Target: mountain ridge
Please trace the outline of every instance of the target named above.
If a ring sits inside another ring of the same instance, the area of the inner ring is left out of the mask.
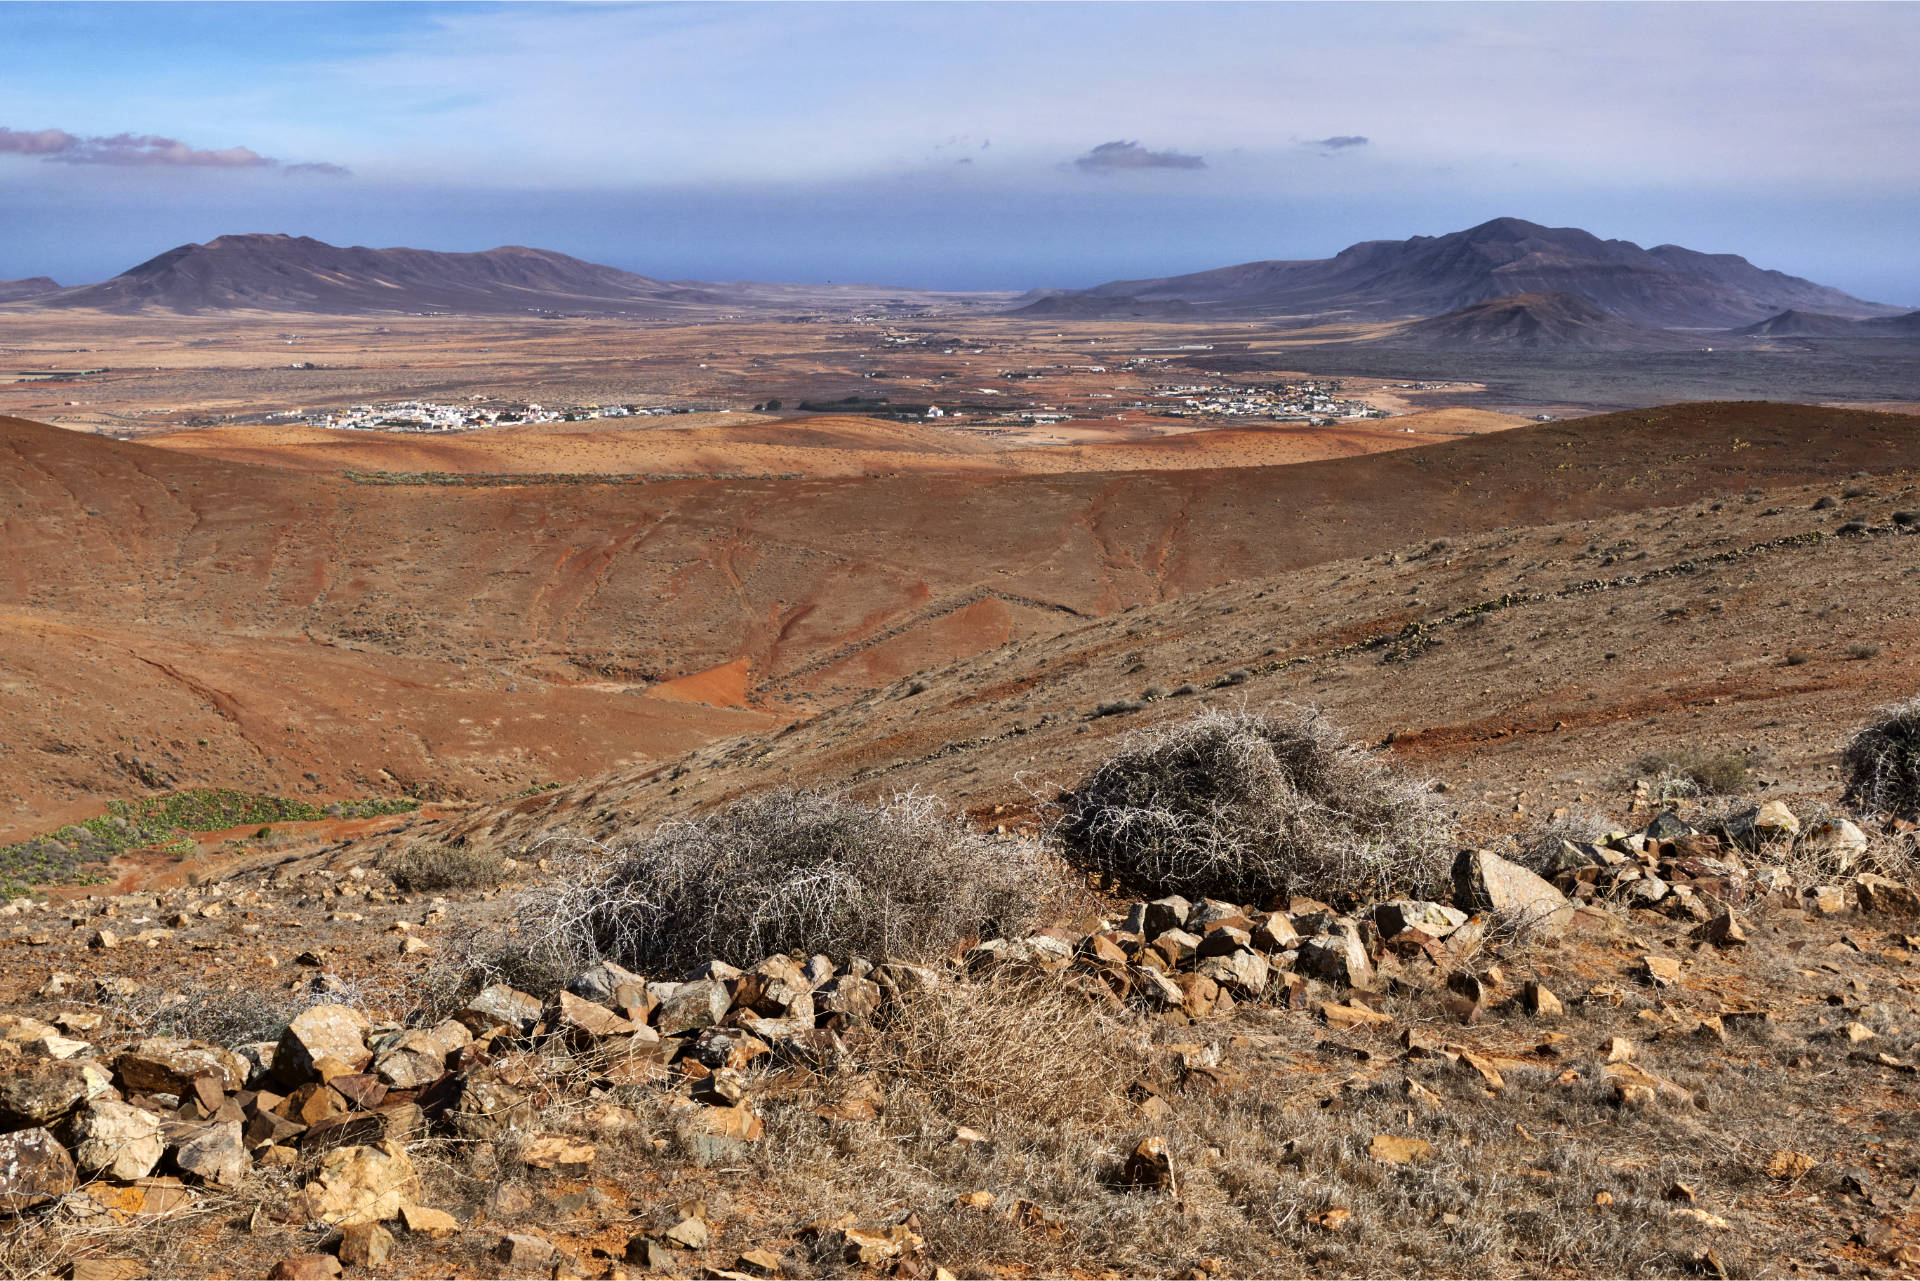
[[[1180,301],[1193,303],[1207,316],[1252,316],[1315,314],[1379,321],[1435,316],[1493,299],[1526,294],[1577,294],[1622,320],[1646,326],[1725,330],[1795,307],[1860,319],[1898,314],[1901,308],[1862,300],[1830,287],[1757,266],[1734,254],[1709,254],[1666,243],[1649,250],[1625,240],[1604,240],[1580,228],[1552,228],[1505,216],[1445,235],[1358,242],[1328,259],[1257,261],[1172,277],[1116,281],[1060,295],[1051,312],[1061,314],[1071,298],[1124,300],[1125,305]]]

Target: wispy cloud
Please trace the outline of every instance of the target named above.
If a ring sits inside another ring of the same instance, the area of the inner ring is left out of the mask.
[[[352,171],[346,167],[327,162],[303,162],[284,166],[284,174],[289,177],[301,176],[344,177],[351,176]]]
[[[1196,170],[1206,168],[1205,161],[1201,156],[1171,151],[1152,151],[1135,141],[1116,140],[1098,145],[1072,162],[1074,166],[1084,171],[1098,172],[1120,170],[1156,169]]]
[[[281,169],[290,176],[300,174],[343,177],[351,172],[341,166],[324,162],[310,162],[288,165],[243,146],[214,149],[198,148],[173,138],[128,133],[106,136],[80,136],[61,129],[20,130],[0,126],[0,154],[30,155],[51,163],[124,167],[180,167],[230,169]]]
[[[1337,135],[1321,139],[1314,140],[1309,144],[1328,152],[1344,150],[1366,146],[1370,141],[1368,137],[1359,135]]]

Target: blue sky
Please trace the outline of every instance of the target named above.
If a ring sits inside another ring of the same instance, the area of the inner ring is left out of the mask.
[[[1321,257],[1357,240],[1435,234],[1506,214],[1638,241],[1734,253],[1876,299],[1920,305],[1920,4],[1453,4],[253,5],[0,4],[0,279],[48,273],[69,284],[104,277],[176,244],[238,231],[287,231],[345,243],[467,249],[526,242],[672,278],[854,280],[962,288],[1083,285],[1270,257]]]

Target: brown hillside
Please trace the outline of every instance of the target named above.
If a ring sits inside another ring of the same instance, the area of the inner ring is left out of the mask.
[[[685,699],[696,688],[785,717],[1002,644],[1042,638],[1127,607],[1413,544],[1511,526],[1599,518],[1728,494],[1920,465],[1920,445],[1903,416],[1768,405],[1700,405],[1557,423],[1369,457],[1284,467],[985,478],[935,474],[809,480],[375,487],[75,435],[16,419],[0,419],[0,529],[9,551],[0,590],[12,640],[8,645],[0,774],[20,828],[129,786],[129,753],[183,780],[244,778],[285,790],[360,791],[384,769],[425,790],[472,797],[672,754],[696,739],[750,728],[740,711],[703,708]],[[728,674],[642,698],[654,684],[724,668]],[[165,736],[141,725],[150,708],[167,707]],[[382,734],[367,727],[388,722],[426,727]],[[92,655],[60,629],[97,638]]]

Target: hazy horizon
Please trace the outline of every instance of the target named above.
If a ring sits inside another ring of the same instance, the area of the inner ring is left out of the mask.
[[[49,275],[67,285],[104,279],[176,245],[242,232],[281,232],[343,243],[466,251],[519,242],[669,279],[843,281],[954,289],[1067,288],[1273,258],[1323,258],[1356,241],[1442,234],[1504,215],[1630,241],[1733,254],[1876,301],[1919,306],[1920,137],[1920,4],[1724,5],[136,5],[0,5],[0,38],[20,54],[0,90],[0,278]]]

